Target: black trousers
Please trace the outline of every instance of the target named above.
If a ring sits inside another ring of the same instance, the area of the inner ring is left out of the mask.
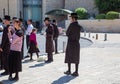
[[[3,69],[8,72],[9,72],[9,62],[8,64],[9,58],[9,53],[7,52],[3,52],[2,57],[3,65]]]
[[[31,36],[27,35],[26,36],[26,45],[28,50],[30,44],[29,37]]]
[[[3,69],[3,63],[2,52],[0,52],[0,69]]]
[[[55,45],[55,53],[58,53],[58,48],[57,50],[58,46],[58,38],[56,38],[54,39]]]

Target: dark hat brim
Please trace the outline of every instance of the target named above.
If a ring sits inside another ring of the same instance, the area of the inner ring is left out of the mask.
[[[78,16],[68,16],[74,18],[78,18]]]
[[[3,20],[6,20],[11,21],[11,19],[3,18]]]
[[[43,21],[52,21],[50,19],[46,19]]]

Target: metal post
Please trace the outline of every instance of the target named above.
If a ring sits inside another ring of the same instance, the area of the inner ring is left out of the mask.
[[[3,10],[3,16],[5,16],[5,7]]]
[[[91,37],[90,33],[91,34],[89,31],[89,38]]]
[[[22,18],[22,13],[23,12],[19,11],[20,18]]]
[[[8,16],[9,14],[9,0],[7,1],[8,3],[7,2],[8,5]]]
[[[107,34],[105,33],[104,37],[104,41],[107,41]]]
[[[96,40],[98,40],[98,34],[96,34]]]
[[[84,31],[84,36],[86,36],[86,31]]]
[[[66,43],[67,42],[63,41],[63,54],[66,50]]]

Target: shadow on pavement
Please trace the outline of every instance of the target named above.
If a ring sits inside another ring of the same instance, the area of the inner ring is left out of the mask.
[[[34,60],[30,61],[30,59],[27,59],[22,62],[23,63],[29,63],[37,60]]]
[[[0,84],[13,84],[18,81],[12,81],[6,80],[2,80],[1,82],[0,80]]]
[[[77,77],[69,76],[63,76],[58,79],[54,81],[52,81],[54,82],[50,84],[62,84],[67,83],[76,78]]]
[[[40,67],[44,66],[46,63],[39,63],[41,64],[36,64],[33,66],[29,66],[29,68],[33,68]]]

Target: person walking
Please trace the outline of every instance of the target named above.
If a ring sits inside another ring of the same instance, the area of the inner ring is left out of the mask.
[[[69,64],[68,65],[68,69],[65,73],[64,71],[64,74],[75,76],[79,76],[78,70],[80,57],[80,46],[79,42],[80,36],[80,32],[82,28],[83,27],[79,25],[77,21],[78,17],[77,13],[71,13],[71,17],[70,15],[71,19],[71,23],[72,22],[69,26],[67,31],[66,32],[67,38],[68,36],[68,40],[65,56],[65,63]],[[75,72],[71,74],[71,65],[72,63],[75,64]]]
[[[54,49],[53,40],[54,30],[52,24],[50,24],[50,20],[47,16],[44,21],[46,26],[47,26],[46,33],[46,53],[48,54],[47,58],[48,58],[46,62],[45,60],[45,63],[49,63],[53,62],[53,55]]]
[[[33,28],[34,28],[32,24],[32,20],[30,18],[27,22],[28,26],[26,32],[26,42],[27,50],[29,47],[29,38]]]
[[[58,54],[58,48],[57,50],[58,46],[58,42],[59,30],[58,29],[56,19],[55,21],[54,19],[52,24],[54,29],[54,33],[53,38],[55,45],[55,54]]]
[[[19,80],[19,72],[22,71],[21,55],[22,45],[23,40],[22,42],[23,39],[23,32],[20,26],[20,24],[19,20],[15,20],[13,24],[13,25],[15,29],[15,31],[12,36],[11,32],[11,28],[8,29],[8,33],[9,39],[11,43],[10,48],[9,63],[9,78],[7,78],[11,81],[15,80],[15,81]],[[15,77],[13,79],[12,74],[15,73]]]
[[[32,20],[30,18],[28,21],[27,19],[27,24],[28,26],[26,32],[26,44],[28,50],[30,46],[30,43],[29,38],[33,28],[34,28],[32,24]],[[26,54],[28,55],[23,58],[26,58],[30,57],[29,53]]]
[[[4,17],[4,26],[5,24],[3,31],[2,40],[0,48],[0,50],[2,53],[3,67],[4,71],[5,70],[2,74],[1,72],[1,75],[8,75],[9,73],[9,67],[8,60],[10,49],[10,42],[8,36],[8,29],[10,26],[10,19],[11,21],[10,16],[6,15]]]
[[[33,53],[36,53],[38,59],[39,57],[38,51],[39,52],[37,41],[36,39],[36,35],[37,29],[34,28],[31,33],[30,38],[30,47],[28,51],[29,54],[30,52],[30,61],[34,60],[33,59],[32,57]]]

